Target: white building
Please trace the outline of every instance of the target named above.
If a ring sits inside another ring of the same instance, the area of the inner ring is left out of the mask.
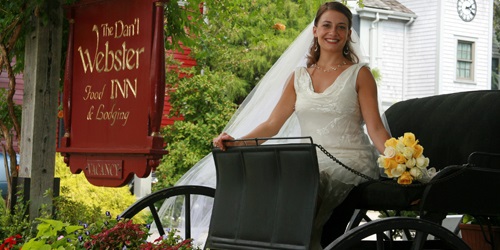
[[[358,32],[370,66],[379,70],[382,78],[379,82],[379,99],[384,110],[394,103],[403,100],[420,97],[464,91],[491,89],[491,79],[492,59],[493,66],[498,65],[497,53],[493,54],[493,0],[364,0],[364,8],[356,6],[356,1],[349,1],[352,10],[355,15],[354,27]]]

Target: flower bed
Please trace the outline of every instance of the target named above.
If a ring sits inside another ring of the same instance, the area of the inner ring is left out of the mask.
[[[147,241],[149,234],[149,225],[136,224],[131,220],[118,218],[115,220],[111,220],[111,215],[107,213],[108,220],[88,225],[84,223],[80,223],[80,225],[72,225],[56,220],[39,218],[36,237],[29,239],[22,239],[21,235],[12,236],[5,239],[0,247],[1,250],[20,249],[26,250],[33,249],[138,249],[151,250],[158,249],[189,250],[200,249],[192,244],[192,239],[182,239],[175,230],[170,230],[167,235],[162,236],[152,242]]]

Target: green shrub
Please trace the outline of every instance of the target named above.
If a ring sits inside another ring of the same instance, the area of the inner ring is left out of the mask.
[[[29,221],[27,213],[27,205],[23,201],[23,196],[22,192],[17,194],[17,199],[19,202],[14,205],[14,209],[12,212],[6,208],[4,202],[0,202],[0,239],[5,239],[11,236],[18,235],[24,238],[28,237],[32,234],[31,225]]]
[[[63,161],[63,157],[57,154],[56,159],[56,177],[60,177],[60,197],[56,199],[57,211],[58,219],[75,224],[79,221],[85,221],[92,224],[92,218],[98,218],[98,215],[103,215],[106,210],[113,214],[118,215],[135,202],[136,200],[135,196],[131,194],[127,186],[115,188],[116,187],[103,187],[95,186],[89,183],[83,173],[77,174],[72,174],[69,168]],[[144,222],[144,218],[140,217],[134,218],[140,222]]]
[[[102,217],[102,208],[95,205],[88,205],[82,202],[69,199],[64,196],[56,197],[54,203],[56,209],[55,210],[55,217],[59,220],[73,224],[77,224],[82,221],[90,222],[95,222],[98,218]],[[65,187],[60,191],[64,192],[68,189]]]
[[[31,249],[77,249],[79,242],[75,233],[79,230],[84,228],[81,226],[75,226],[56,220],[38,218],[40,219],[36,219],[41,222],[37,227],[37,233],[35,237],[23,244],[22,249],[28,250]]]
[[[158,180],[154,187],[155,190],[171,186],[188,170],[202,158],[210,152],[212,138],[218,135],[222,130],[238,106],[232,101],[245,94],[245,83],[230,73],[212,72],[206,69],[203,75],[197,75],[191,78],[182,79],[175,87],[175,91],[169,92],[170,100],[172,107],[169,116],[174,117],[182,116],[185,120],[177,121],[171,126],[166,126],[162,132],[165,136],[165,140],[169,154],[165,155],[156,173]]]
[[[152,242],[147,242],[149,227],[148,225],[139,224],[127,219],[113,219],[110,213],[106,211],[106,216],[96,222],[89,224],[80,222],[79,225],[75,225],[57,220],[38,218],[37,235],[23,243],[21,235],[15,235],[4,240],[0,249],[35,249],[128,249],[155,250],[168,249],[189,250],[200,249],[192,245],[192,239],[183,240],[175,230],[170,231],[164,236],[159,238]]]

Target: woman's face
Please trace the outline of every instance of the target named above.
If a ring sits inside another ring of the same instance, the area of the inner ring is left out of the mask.
[[[314,36],[318,39],[319,46],[324,50],[342,53],[344,46],[348,40],[350,36],[351,32],[349,28],[349,22],[347,17],[340,12],[333,10],[328,10],[322,14],[317,24],[313,29]]]

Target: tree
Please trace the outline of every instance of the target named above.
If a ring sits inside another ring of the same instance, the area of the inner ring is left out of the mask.
[[[298,34],[311,22],[318,4],[310,1],[275,1],[255,0],[253,1],[236,1],[228,3],[221,3],[217,1],[208,8],[208,18],[209,22],[205,28],[203,35],[194,49],[195,56],[201,67],[208,68],[214,71],[230,71],[248,83],[251,89],[269,69]]]
[[[5,160],[4,165],[7,173],[8,187],[9,192],[7,200],[7,206],[10,207],[10,191],[11,189],[10,176],[16,177],[18,173],[16,153],[14,149],[14,135],[16,135],[19,141],[21,134],[20,111],[20,107],[13,102],[16,83],[15,74],[22,71],[24,60],[24,47],[21,45],[24,40],[25,31],[23,28],[26,24],[30,14],[37,10],[40,5],[29,5],[24,1],[13,1],[1,0],[0,31],[0,73],[5,73],[8,75],[9,85],[7,90],[0,92],[0,106],[2,110],[0,113],[0,131],[1,129],[0,139],[4,139],[5,143],[2,143],[2,151]],[[7,159],[9,159],[11,168],[9,173],[7,166]],[[14,58],[17,60],[12,64]]]
[[[168,152],[157,170],[158,183],[154,185],[155,190],[171,186],[188,170],[210,151],[212,138],[222,131],[241,101],[258,82],[301,31],[311,22],[319,3],[301,0],[297,1],[271,1],[263,0],[243,1],[239,0],[231,1],[214,0],[206,3],[206,24],[197,27],[203,29],[190,47],[198,65],[191,73],[193,77],[177,81],[176,72],[167,79],[167,83],[171,83],[175,91],[170,93],[170,102],[172,106],[171,116],[182,115],[184,119],[163,130]]]
[[[13,97],[16,89],[16,83],[15,74],[23,72],[24,68],[25,38],[30,30],[29,20],[32,16],[39,18],[44,22],[53,22],[52,18],[55,17],[54,12],[59,9],[62,1],[65,4],[70,4],[78,0],[39,0],[35,1],[19,0],[0,0],[0,74],[7,74],[9,79],[9,84],[8,89],[0,94],[1,101],[0,102],[1,109],[0,114],[0,140],[5,141],[1,146],[3,155],[9,154],[10,166],[17,166],[16,153],[13,146],[14,134],[18,136],[17,140],[20,141],[21,135],[20,107],[15,105],[13,101]],[[192,42],[192,36],[196,36],[202,30],[198,27],[203,23],[203,17],[198,8],[187,8],[178,5],[178,1],[167,1],[165,8],[165,19],[167,20],[165,30],[167,36],[171,37],[171,42],[166,42],[167,48],[180,48],[179,41],[189,46]],[[10,176],[14,177],[18,176],[18,169],[14,167],[10,169]],[[192,6],[199,6],[201,0],[191,0]],[[63,37],[63,52],[66,45],[67,37]],[[59,23],[66,29],[67,27],[67,22]],[[7,204],[10,201],[10,190]],[[67,29],[63,31],[67,35]],[[9,182],[9,190],[12,188]],[[4,165],[7,170],[7,164]]]
[[[495,39],[496,43],[500,41],[500,2],[499,0],[495,0],[494,2],[493,9],[493,27],[495,35],[494,39]]]
[[[194,75],[190,78],[184,78],[173,83],[169,92],[170,100],[172,107],[169,116],[176,117],[181,116],[185,119],[181,121],[176,121],[173,126],[168,126],[164,128],[162,132],[167,143],[167,150],[169,154],[165,156],[161,164],[157,169],[158,182],[155,186],[155,189],[171,186],[191,167],[210,151],[210,138],[220,132],[236,109],[236,104],[232,101],[246,94],[245,87],[246,83],[229,72],[213,72],[209,70],[205,70],[203,74]]]

